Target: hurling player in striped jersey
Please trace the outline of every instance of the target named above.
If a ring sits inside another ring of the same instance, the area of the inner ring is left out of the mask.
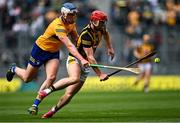
[[[41,100],[51,93],[52,92],[63,89],[67,87],[65,92],[56,105],[52,107],[49,111],[42,116],[42,118],[48,118],[52,117],[55,113],[69,103],[73,97],[81,88],[85,82],[86,79],[89,73],[89,68],[84,69],[77,58],[71,53],[69,55],[66,63],[67,69],[69,76],[58,81],[50,87],[39,92],[39,96]],[[114,49],[113,49],[109,33],[107,29],[106,30],[107,16],[103,11],[96,10],[91,13],[90,22],[82,31],[77,42],[76,41],[76,46],[80,54],[91,63],[93,64],[97,64],[95,57],[94,59],[94,54],[100,42],[104,40],[101,39],[104,38],[107,46],[107,53],[113,60],[114,54]],[[108,75],[107,74],[102,72],[99,68],[93,68],[93,69],[102,82],[108,79]]]

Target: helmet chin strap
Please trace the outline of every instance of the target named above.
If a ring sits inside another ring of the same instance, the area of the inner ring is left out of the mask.
[[[98,31],[98,30],[92,21],[90,21],[90,26],[93,30],[94,32]]]
[[[64,15],[61,16],[63,22],[66,23],[67,23],[67,22]]]
[[[101,26],[100,28],[100,24],[98,20],[97,23],[95,23],[92,21],[90,21],[90,23],[93,27],[94,32],[95,31],[98,31],[104,28],[104,26]]]
[[[98,27],[99,25],[99,21],[96,21],[96,24],[93,20],[92,22],[95,27]]]

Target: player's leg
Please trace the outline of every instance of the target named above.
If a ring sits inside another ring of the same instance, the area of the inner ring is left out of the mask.
[[[55,89],[59,90],[63,89],[68,86],[76,83],[79,82],[80,79],[81,67],[77,59],[71,56],[69,56],[66,64],[67,65],[67,69],[69,77],[68,77],[61,79],[54,84],[53,85]]]
[[[66,63],[67,67],[67,70],[70,78],[74,78],[74,82],[75,81],[77,82],[74,84],[69,85],[69,87],[67,87],[67,89],[64,95],[63,97],[62,95],[62,98],[63,104],[67,102],[71,99],[68,99],[66,98],[66,94],[70,94],[71,92],[71,96],[77,92],[78,92],[78,91],[81,87],[84,84],[80,83],[79,83],[81,71],[80,65],[79,65],[78,61],[72,60],[72,59],[70,60],[68,56],[67,65]],[[57,82],[52,86],[51,87],[40,92],[39,95],[41,96],[41,100],[42,99],[52,92],[58,89],[59,85],[61,85],[58,83],[62,81],[59,81]],[[52,117],[53,113],[54,114],[56,110],[53,106],[52,110],[51,110],[47,113],[42,116],[42,118],[48,118]],[[57,110],[59,110],[58,107]],[[66,101],[64,101],[65,99]],[[61,103],[61,100],[60,101]]]
[[[46,79],[41,86],[39,90],[40,91],[45,89],[46,88],[50,87],[56,79],[56,77],[59,67],[59,59],[52,59],[48,61],[45,65],[46,75]]]
[[[149,92],[149,85],[151,74],[152,69],[152,65],[149,63],[147,63],[145,67],[145,71],[144,84],[144,92]]]
[[[32,80],[36,74],[37,74],[38,70],[39,67],[33,67],[29,62],[28,65],[26,69],[21,69],[23,68],[16,67],[15,70],[16,75],[20,77],[24,82],[28,82]],[[34,111],[37,109],[32,109],[30,110]],[[8,76],[8,73],[7,74]]]
[[[69,77],[65,78],[62,79],[53,84],[54,85],[50,87],[39,92],[39,94],[40,100],[41,100],[48,95],[54,91],[60,90],[62,89],[62,85],[65,86],[63,85],[70,86],[65,84],[67,83],[69,78],[72,80],[73,80],[73,82],[74,84],[80,81],[80,78],[81,70],[80,66],[78,62],[73,61],[72,63],[71,61],[71,63],[67,65],[67,69]],[[72,85],[71,83],[70,85]],[[64,81],[65,80],[67,81]]]
[[[77,82],[73,84],[68,86],[64,95],[65,95],[66,98],[69,94],[69,97],[72,97],[72,95],[78,92],[78,91],[82,86],[84,82],[80,82],[81,69],[79,64],[74,62],[74,63],[69,64],[67,69],[68,69],[69,78],[75,78],[73,79]],[[60,83],[59,81],[57,82],[53,85],[56,90],[60,89],[62,88],[59,88]]]
[[[60,109],[64,106],[69,103],[73,96],[80,90],[84,83],[85,82],[79,82],[77,83],[76,83],[73,85],[68,86],[64,95],[62,96],[57,104],[57,108]]]
[[[59,59],[52,59],[48,61],[47,61],[45,65],[46,75],[46,79],[41,86],[39,90],[40,91],[51,86],[53,83],[55,81],[59,66]],[[38,112],[38,105],[40,104],[41,100],[40,96],[39,98],[39,93],[36,98],[33,103],[33,104],[28,110],[29,114],[34,115],[36,115]]]
[[[38,111],[38,105],[41,103],[42,99],[52,92],[58,89],[60,89],[59,86],[60,84],[58,83],[62,83],[64,86],[63,82],[69,81],[69,79],[67,78],[60,80],[57,82],[52,86],[42,91],[40,90],[47,87],[47,84],[51,85],[49,83],[49,80],[51,79],[45,79],[48,80],[48,81],[45,81],[41,87],[39,92],[35,100],[34,101],[33,105],[28,109],[28,112],[33,115],[36,115]],[[79,81],[80,67],[78,63],[78,61],[75,61],[73,60],[70,66],[71,70],[72,71],[74,71],[70,74],[69,78],[71,78],[71,82],[72,81],[76,82]],[[55,61],[56,60],[51,60],[51,62],[48,63],[49,67],[47,67],[47,63],[46,65],[47,69],[46,68],[47,72],[47,76],[48,78],[48,72],[50,72],[50,71],[58,68],[56,65],[56,67],[54,66],[55,67],[54,69],[50,63],[53,61],[54,63]],[[51,69],[52,70],[48,70],[48,68]],[[58,62],[56,61],[58,64],[59,62],[58,60]],[[49,73],[51,75],[53,74]],[[71,75],[72,73],[72,77]],[[54,64],[55,66],[55,63]],[[67,81],[64,81],[65,80]]]
[[[81,68],[79,64],[75,63],[74,64],[72,63],[67,65],[68,71],[69,76],[71,77],[73,76],[80,77],[80,80],[76,83],[72,85],[69,85],[67,88],[65,93],[60,99],[56,106],[52,107],[53,108],[41,117],[43,118],[48,118],[52,117],[55,113],[69,103],[74,95],[80,90],[84,83],[90,71],[88,70],[90,69],[83,69],[82,66]],[[74,71],[77,71],[78,69],[79,72],[75,74]],[[79,69],[80,69],[82,70],[79,71]],[[55,87],[56,89],[56,86]]]
[[[64,95],[61,97],[56,106],[54,106],[46,113],[41,117],[43,118],[48,118],[52,117],[55,113],[69,103],[75,94],[80,90],[84,83],[85,82],[79,82],[77,83],[76,83],[67,87],[67,88]]]
[[[34,67],[30,64],[28,62],[28,65],[26,69],[23,69],[19,67],[16,67],[15,71],[16,75],[20,77],[24,82],[28,82],[32,80],[37,74],[39,67]]]
[[[29,62],[27,68],[25,69],[19,68],[21,67],[15,66],[17,65],[13,63],[10,67],[7,73],[6,72],[6,77],[8,81],[11,81],[13,78],[15,74],[21,79],[25,82],[28,82],[32,80],[37,73],[38,71],[38,67],[36,67],[32,66]]]
[[[138,85],[139,81],[143,79],[144,77],[144,65],[142,64],[138,64],[138,68],[139,67],[141,71],[139,75],[137,76],[135,81],[134,81],[133,85]]]
[[[43,52],[43,50],[39,48],[36,44],[34,44],[33,49],[32,49],[30,58],[28,62],[29,62],[27,68],[25,69],[23,69],[19,67],[17,67],[15,63],[12,64],[6,74],[6,77],[8,81],[11,81],[16,73],[17,75],[17,76],[21,78],[24,82],[28,82],[32,80],[35,75],[37,74],[38,70],[39,67],[43,64],[41,59],[44,57],[38,54],[42,54]]]

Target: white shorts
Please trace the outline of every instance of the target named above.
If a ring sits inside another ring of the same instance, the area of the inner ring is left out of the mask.
[[[86,79],[90,71],[90,67],[87,68],[83,67],[78,59],[74,57],[69,55],[66,62],[66,67],[68,70],[68,65],[74,63],[76,63],[80,65],[81,71],[80,77],[80,81],[83,81],[83,83]]]
[[[141,63],[139,64],[138,65],[138,66],[142,72],[149,70],[153,69],[152,68],[152,64],[150,63]]]

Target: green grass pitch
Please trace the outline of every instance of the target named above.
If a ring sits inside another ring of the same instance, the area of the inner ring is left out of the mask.
[[[41,119],[42,114],[48,111],[52,105],[56,104],[59,98],[62,94],[62,91],[60,91],[52,94],[43,101],[39,107],[39,111],[38,115],[34,116],[28,115],[27,112],[28,107],[31,105],[37,93],[27,92],[22,92],[12,93],[0,94],[0,122],[155,122],[180,122],[180,91],[155,91],[147,93],[147,94],[139,91],[115,92],[81,92],[76,95],[73,99],[70,104],[65,107],[50,119]]]

